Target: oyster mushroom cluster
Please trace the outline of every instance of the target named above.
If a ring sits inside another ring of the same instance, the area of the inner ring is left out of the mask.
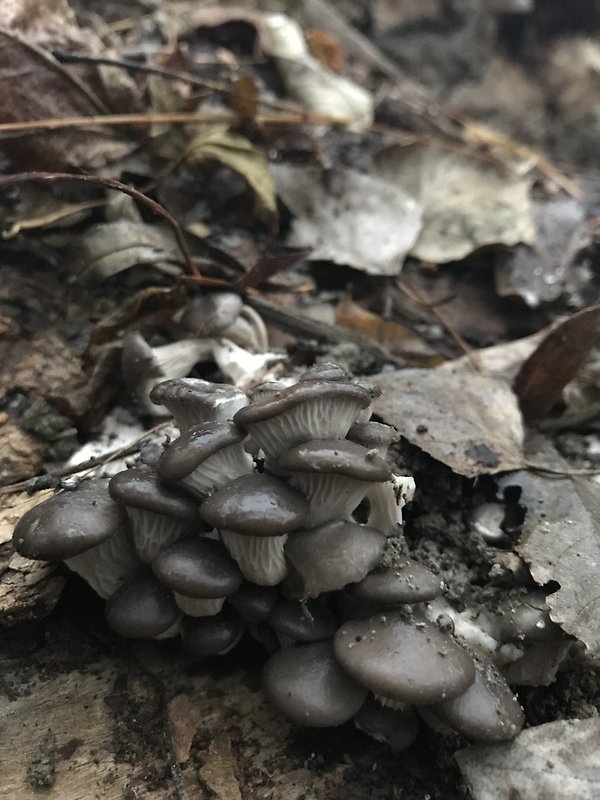
[[[413,479],[394,474],[385,458],[395,430],[369,419],[377,387],[355,381],[347,371],[330,363],[308,369],[293,386],[267,382],[248,394],[235,387],[182,378],[161,382],[150,391],[151,401],[168,409],[181,433],[156,459],[120,472],[110,480],[92,479],[33,508],[19,522],[13,535],[16,551],[32,559],[62,560],[106,600],[106,621],[120,635],[137,638],[181,636],[184,648],[194,660],[230,651],[246,631],[263,643],[270,655],[264,669],[264,690],[269,701],[295,724],[332,727],[354,719],[356,726],[400,751],[416,737],[419,717],[435,727],[458,732],[478,742],[513,738],[523,725],[522,709],[491,659],[460,644],[452,634],[452,621],[446,614],[445,625],[427,617],[427,605],[444,594],[442,579],[409,557],[400,532],[401,510],[414,491]]]

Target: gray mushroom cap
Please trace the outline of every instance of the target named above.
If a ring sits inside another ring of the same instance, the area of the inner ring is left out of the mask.
[[[184,649],[193,659],[199,659],[223,653],[227,651],[236,644],[243,632],[243,623],[240,616],[230,608],[225,607],[221,612],[212,616],[185,619],[183,624],[182,639]]]
[[[145,465],[128,469],[116,474],[111,480],[109,486],[110,496],[119,503],[128,507],[152,512],[191,522],[198,522],[198,502],[184,491],[175,487],[167,486],[160,482],[153,469]]]
[[[149,394],[152,402],[158,405],[164,405],[174,417],[179,429],[183,430],[195,424],[210,421],[220,421],[230,419],[241,408],[247,404],[247,396],[243,391],[234,386],[226,384],[218,384],[195,378],[182,378],[164,381],[156,385]]]
[[[384,458],[389,447],[396,435],[395,429],[388,425],[372,421],[354,423],[349,430],[346,438],[369,449],[375,449],[380,457]]]
[[[186,597],[211,599],[225,597],[236,591],[242,583],[242,576],[238,567],[221,542],[206,538],[192,537],[178,542],[160,553],[152,563],[152,568],[158,579],[172,590]]]
[[[427,710],[443,723],[473,741],[480,742],[496,742],[514,738],[524,725],[524,716],[521,706],[503,677],[493,665],[479,657],[475,662],[476,671],[475,680],[467,690],[459,696],[436,705],[428,706]]]
[[[238,590],[228,597],[228,603],[239,612],[244,619],[251,622],[262,622],[266,620],[270,617],[277,602],[277,588],[269,586],[260,586],[250,582],[245,581]]]
[[[186,430],[165,449],[159,461],[157,472],[160,478],[167,481],[178,481],[183,479],[210,457],[224,448],[243,441],[247,435],[231,422],[223,422],[210,422],[197,424]]]
[[[385,462],[371,450],[353,442],[335,439],[315,439],[293,447],[283,454],[278,461],[278,466],[285,471],[295,472],[325,473],[342,475],[357,480],[368,482],[383,482],[391,479],[391,470]]]
[[[301,579],[304,597],[314,598],[324,592],[338,590],[349,584],[364,578],[379,562],[385,547],[386,537],[379,531],[351,522],[333,521],[308,531],[298,531],[290,536],[285,546],[286,556]]]
[[[332,362],[323,362],[314,365],[301,374],[298,379],[298,382],[315,381],[341,381],[350,382],[352,379],[352,375],[347,369]]]
[[[406,557],[396,566],[371,572],[360,581],[348,587],[348,591],[355,597],[366,602],[378,604],[384,606],[425,602],[433,599],[444,593],[444,582],[429,569],[418,562]]]
[[[322,727],[337,726],[351,719],[363,704],[367,693],[365,689],[354,682],[341,668],[335,658],[330,640],[288,647],[271,656],[265,666],[263,674],[263,686],[267,699],[290,720],[302,726]]]
[[[393,609],[370,618],[347,622],[337,632],[334,638],[335,654],[343,669],[359,683],[375,693],[391,700],[418,705],[428,705],[441,702],[464,692],[476,677],[473,660],[450,636],[424,620],[414,618],[400,610]]]
[[[277,632],[290,640],[308,642],[330,639],[336,631],[337,623],[334,615],[325,604],[314,602],[305,603],[296,601],[280,600],[269,619],[269,623]]]
[[[108,625],[120,635],[130,638],[153,638],[167,631],[179,618],[180,613],[171,592],[150,573],[143,573],[132,578],[125,582],[108,598],[105,608],[105,615]]]
[[[75,490],[55,495],[26,512],[16,526],[13,535],[13,542],[17,553],[29,558],[51,561],[68,559],[100,544],[112,536],[127,529],[128,523],[126,512],[108,495],[108,480],[94,479],[81,483]]]
[[[228,530],[251,536],[281,536],[287,534],[301,526],[309,511],[307,500],[298,492],[276,478],[263,474],[250,474],[235,479],[206,499],[200,507],[200,515],[208,523],[219,529]]]
[[[387,743],[393,752],[401,752],[409,747],[415,741],[419,728],[419,719],[413,708],[409,706],[401,710],[384,707],[372,697],[368,697],[364,704],[354,718],[355,726],[376,740]]]
[[[528,593],[515,602],[510,603],[504,611],[500,633],[501,641],[506,642],[533,642],[554,641],[564,637],[564,633],[558,625],[551,620],[544,593],[540,591],[535,591]]]
[[[188,332],[207,337],[217,335],[223,330],[233,324],[239,315],[243,304],[240,296],[232,292],[212,292],[197,296],[188,303],[181,320],[181,327]]]

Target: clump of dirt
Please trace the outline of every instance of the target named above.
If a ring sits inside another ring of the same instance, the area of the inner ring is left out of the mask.
[[[56,778],[55,773],[58,757],[56,737],[50,728],[43,738],[37,746],[33,755],[27,767],[27,779],[30,786],[37,789],[42,788],[49,788],[54,785]]]

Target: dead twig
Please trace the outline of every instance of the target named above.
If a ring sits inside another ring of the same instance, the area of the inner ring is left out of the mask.
[[[39,172],[25,172],[0,177],[0,187],[29,182],[52,183],[63,181],[87,183],[122,192],[128,195],[138,202],[144,205],[156,214],[164,218],[172,228],[188,271],[198,280],[202,280],[202,276],[192,257],[185,240],[183,231],[177,220],[159,203],[138,190],[117,180],[90,175],[82,175],[67,173]]]

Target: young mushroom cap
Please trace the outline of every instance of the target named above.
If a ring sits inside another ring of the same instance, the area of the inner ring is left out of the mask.
[[[213,292],[195,296],[186,306],[180,324],[183,329],[196,335],[207,337],[217,335],[235,322],[239,315],[243,305],[241,297],[233,292]]]
[[[282,644],[297,642],[309,642],[330,639],[335,632],[337,625],[336,618],[326,604],[315,602],[307,603],[280,599],[268,621],[271,626],[283,640]]]
[[[516,602],[511,602],[505,610],[500,629],[501,641],[519,643],[553,641],[564,637],[564,632],[555,622],[551,620],[544,592],[540,591],[528,592]]]
[[[107,490],[108,481],[104,479],[94,479],[81,483],[75,490],[57,494],[27,511],[17,524],[13,536],[14,547],[20,555],[33,559],[51,561],[65,560],[82,553],[100,544],[118,532],[128,528],[126,511],[110,497]]]
[[[250,582],[245,581],[238,590],[228,597],[228,603],[239,612],[244,619],[250,622],[262,622],[266,620],[270,617],[277,602],[277,591],[275,587],[265,586],[260,586]]]
[[[419,728],[419,719],[413,708],[409,706],[401,710],[384,707],[371,696],[367,698],[363,706],[355,716],[353,721],[358,729],[363,731],[377,741],[385,742],[394,753],[401,752],[409,747],[416,739]]]
[[[243,444],[246,434],[229,421],[202,423],[195,425],[185,431],[164,450],[157,467],[158,477],[169,482],[181,482],[192,490],[200,494],[206,494],[216,490],[234,478],[252,471],[252,458],[244,451]]]
[[[405,556],[399,564],[388,568],[371,572],[358,582],[348,587],[348,591],[359,600],[384,606],[425,602],[433,599],[443,594],[445,583],[425,566]]]
[[[221,542],[207,538],[192,537],[178,542],[160,553],[152,563],[152,569],[159,580],[170,589],[187,597],[208,599],[225,597],[235,592],[241,586],[242,576],[238,567]]]
[[[476,675],[474,681],[463,694],[439,704],[428,706],[427,711],[443,723],[473,741],[480,742],[497,742],[514,738],[524,725],[524,716],[521,706],[503,677],[491,663],[480,657],[475,660]]]
[[[365,577],[380,561],[386,542],[385,536],[380,532],[353,522],[341,521],[333,521],[307,531],[298,531],[289,537],[285,547],[286,556],[301,579],[304,597],[314,598],[325,592],[338,590]]]
[[[186,618],[183,623],[182,636],[183,647],[187,654],[196,660],[228,652],[240,639],[244,629],[241,617],[232,609],[226,607],[216,615],[197,618]]]
[[[181,432],[197,423],[225,421],[232,418],[237,411],[248,403],[246,394],[234,386],[226,384],[218,384],[195,378],[181,378],[160,382],[151,391],[150,398],[153,403],[165,406],[173,416]]]
[[[335,654],[343,669],[359,683],[384,698],[416,705],[430,705],[459,695],[473,682],[475,675],[473,660],[450,636],[426,621],[414,618],[402,611],[392,609],[370,618],[347,622],[337,632],[334,638]]]
[[[391,426],[373,421],[354,423],[349,430],[346,438],[369,449],[375,449],[381,458],[385,458],[389,447],[396,435],[395,429]]]
[[[280,480],[264,474],[249,474],[235,479],[206,499],[200,507],[200,515],[204,520],[218,529],[236,532],[248,536],[268,537],[285,535],[301,526],[308,514],[308,502],[301,494]]]
[[[352,382],[352,375],[347,369],[332,362],[323,362],[314,365],[301,374],[298,379],[298,382],[315,381],[335,381]]]
[[[255,402],[241,409],[235,415],[234,422],[241,427],[247,429],[253,438],[264,451],[268,459],[276,460],[281,453],[295,445],[318,437],[342,439],[360,411],[370,405],[371,397],[368,391],[354,384],[334,381],[311,381],[297,383],[271,396]]]
[[[263,674],[263,687],[268,700],[291,721],[303,726],[322,727],[337,726],[351,719],[363,704],[367,693],[365,689],[353,681],[341,668],[335,659],[330,641],[322,641],[285,648],[271,656],[265,666]]]
[[[161,635],[177,622],[180,612],[169,589],[161,584],[155,576],[150,573],[142,573],[128,580],[108,598],[105,608],[105,616],[108,624],[116,633],[129,638],[153,638]]]

